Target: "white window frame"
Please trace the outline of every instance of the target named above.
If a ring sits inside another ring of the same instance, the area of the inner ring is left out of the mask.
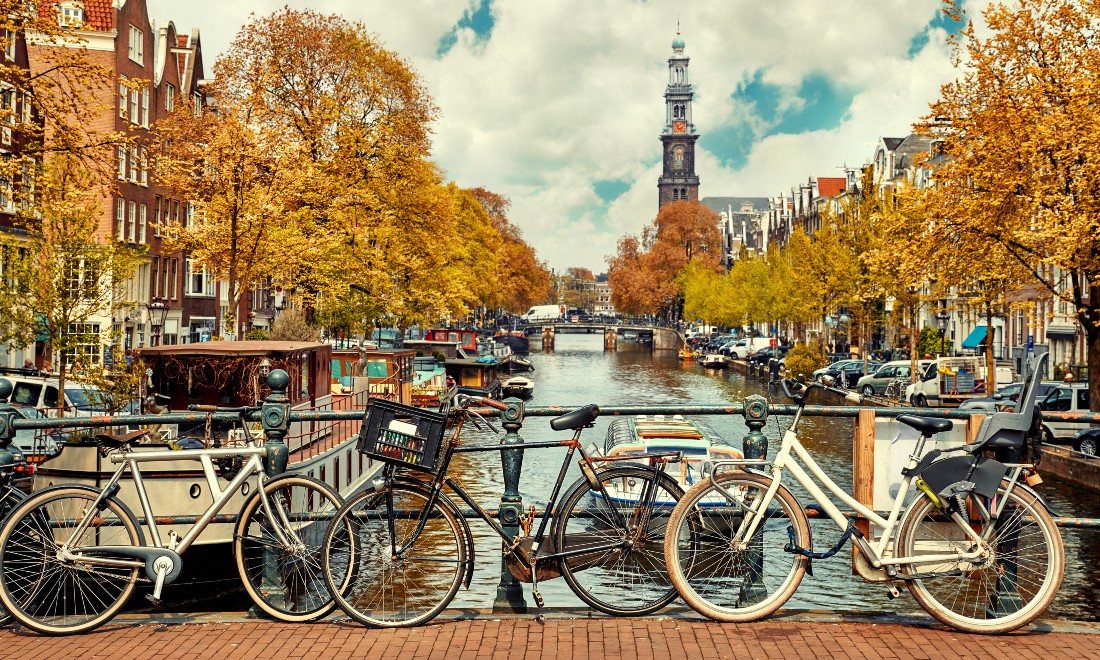
[[[157,194],[155,198],[153,222],[153,236],[160,238],[161,234],[162,221],[163,197]]]
[[[4,37],[6,41],[5,50],[5,58],[9,61],[14,61],[16,57],[16,49],[17,35],[10,30],[4,29]]]
[[[149,87],[143,87],[141,91],[141,125],[147,129],[149,125]]]
[[[24,92],[22,96],[21,119],[23,123],[30,123],[32,118],[33,108],[33,95],[29,92]]]
[[[125,220],[126,202],[123,198],[119,197],[116,202],[116,221],[117,225],[116,230],[116,237],[119,242],[123,242],[125,239]]]
[[[185,276],[184,295],[191,297],[214,297],[215,293],[213,279],[204,268],[199,271],[195,271],[194,260],[187,258],[185,265]],[[199,286],[195,286],[196,282],[196,277],[201,278],[197,280]]]
[[[142,186],[148,186],[148,164],[145,146],[138,146],[137,150],[139,158],[139,181]]]
[[[143,65],[144,45],[144,36],[143,32],[135,26],[129,25],[129,32],[128,55],[130,60],[135,62],[140,65]]]
[[[129,181],[132,183],[138,183],[139,179],[139,172],[138,145],[130,145],[129,152],[130,161],[129,168]]]
[[[125,180],[126,176],[126,165],[127,151],[126,146],[120,144],[117,148],[118,167],[117,176],[118,180]]]
[[[118,99],[119,99],[119,110],[118,114],[119,118],[125,119],[128,118],[128,105],[129,91],[126,85],[126,76],[120,76]]]
[[[137,205],[135,201],[128,201],[128,208],[127,237],[129,243],[136,243],[136,217]]]
[[[193,114],[197,117],[201,115],[203,103],[203,97],[200,92],[196,91],[193,95]]]
[[[138,221],[138,243],[143,244],[147,244],[147,205],[143,203],[139,206]]]
[[[175,86],[169,83],[165,86],[165,110],[170,111],[168,112],[174,111],[175,99]]]

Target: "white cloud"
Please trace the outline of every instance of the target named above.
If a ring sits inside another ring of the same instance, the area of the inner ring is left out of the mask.
[[[813,176],[837,175],[842,164],[857,165],[870,158],[872,146],[881,135],[904,135],[952,74],[942,33],[934,35],[915,58],[908,55],[913,38],[922,32],[941,6],[939,0],[852,0],[841,4],[802,0],[771,4],[754,0],[698,0],[688,3],[617,0],[494,1],[492,38],[479,42],[470,31],[460,31],[454,47],[441,59],[436,56],[439,41],[474,4],[473,0],[407,0],[397,3],[374,0],[322,0],[290,3],[364,22],[390,48],[408,59],[423,77],[442,115],[435,128],[435,159],[460,186],[482,186],[513,199],[512,218],[542,258],[559,270],[580,265],[600,272],[622,233],[636,232],[655,216],[660,154],[658,137],[665,118],[663,94],[667,78],[667,61],[679,16],[697,95],[693,118],[702,135],[732,126],[747,126],[748,164],[735,171],[724,165],[730,154],[699,152],[696,160],[703,196],[737,195],[772,196]],[[807,101],[793,95],[807,75],[823,76],[856,95],[838,127],[813,132],[757,138],[770,128],[768,123],[730,95],[758,72],[764,82],[782,89],[779,102],[794,107]],[[150,0],[150,16],[171,18],[181,30],[201,29],[208,69],[252,11],[262,15],[282,7],[286,0],[189,1]],[[595,181],[622,180],[628,190],[608,205],[597,197]]]

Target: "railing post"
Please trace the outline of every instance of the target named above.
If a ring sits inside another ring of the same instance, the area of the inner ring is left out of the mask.
[[[266,455],[264,459],[265,472],[268,478],[273,478],[283,474],[286,470],[289,456],[285,438],[289,430],[289,418],[290,406],[286,391],[289,384],[289,376],[284,370],[275,369],[267,376],[267,382],[270,392],[263,402],[261,408],[261,421],[266,439]],[[264,567],[259,591],[268,602],[276,602],[287,597],[285,586],[277,570],[278,565],[276,545],[272,534],[271,543],[265,543],[263,554]],[[255,604],[248,613],[252,617],[266,616]],[[270,531],[264,530],[264,536],[271,535]]]
[[[768,442],[761,429],[767,424],[768,412],[768,404],[766,399],[759,395],[751,395],[746,397],[744,404],[744,418],[749,430],[743,439],[743,452],[745,459],[762,460],[767,458]],[[760,525],[751,544],[751,548],[746,559],[748,570],[747,580],[742,584],[741,603],[757,603],[769,594],[763,582],[763,547],[762,538],[764,525]]]
[[[523,449],[500,451],[505,488],[499,508],[499,521],[512,540],[519,534],[519,523],[523,510],[523,501],[518,489],[523,457]],[[514,578],[508,569],[506,560],[502,558],[501,569],[501,577],[493,607],[494,611],[525,613],[527,608],[521,584]],[[501,440],[502,445],[523,445],[524,441],[519,434],[524,417],[523,403],[517,398],[509,398],[505,400],[509,408],[501,413],[502,424],[507,433]]]

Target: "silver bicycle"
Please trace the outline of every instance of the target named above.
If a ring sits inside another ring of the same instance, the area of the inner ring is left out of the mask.
[[[149,599],[159,606],[163,587],[179,577],[183,555],[245,483],[251,491],[237,517],[233,535],[233,552],[245,589],[261,609],[283,621],[311,621],[327,615],[335,606],[326,586],[320,561],[323,538],[333,514],[342,503],[339,494],[322,482],[296,474],[267,479],[262,461],[267,452],[244,427],[245,414],[259,408],[216,408],[241,414],[244,440],[239,446],[201,449],[133,451],[132,444],[148,433],[140,430],[122,436],[98,435],[99,452],[120,466],[102,489],[79,485],[60,485],[43,489],[15,507],[0,530],[0,601],[13,617],[27,627],[43,634],[59,635],[86,632],[106,623],[121,610],[143,577],[153,584]],[[163,538],[139,467],[146,462],[200,461],[212,502],[181,538],[173,529]],[[118,496],[125,473],[130,472],[143,516],[139,519]],[[229,483],[222,487],[219,475]]]
[[[792,596],[812,561],[834,556],[849,538],[856,545],[855,568],[864,579],[888,583],[892,597],[899,595],[894,583],[904,583],[918,603],[932,616],[950,626],[967,632],[1004,633],[1028,624],[1045,611],[1061,586],[1065,548],[1046,503],[1024,482],[1034,466],[1023,463],[1003,463],[984,456],[985,450],[1018,450],[1032,428],[1044,354],[1033,365],[1014,412],[996,412],[985,419],[973,444],[922,453],[929,437],[952,428],[950,420],[901,414],[897,419],[922,433],[905,467],[901,486],[886,519],[854,499],[828,477],[798,440],[797,429],[808,391],[824,385],[783,381],[784,390],[799,408],[774,460],[724,461],[684,495],[670,516],[663,549],[670,576],[684,600],[699,613],[720,621],[749,622],[770,615]],[[843,534],[831,550],[814,552],[804,507],[782,482],[788,472],[806,489]],[[825,490],[869,523],[879,536],[864,536],[852,519],[847,519]],[[914,482],[918,493],[902,515],[903,504]]]

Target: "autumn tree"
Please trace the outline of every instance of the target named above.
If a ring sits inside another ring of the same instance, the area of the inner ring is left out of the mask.
[[[1100,233],[1096,219],[1100,211],[1100,169],[1096,165],[1100,136],[1100,105],[1095,102],[1100,84],[1100,4],[1094,0],[1020,0],[1010,7],[993,3],[983,13],[988,30],[978,31],[971,23],[956,43],[956,64],[961,76],[941,88],[941,98],[933,104],[925,126],[941,140],[945,161],[937,168],[930,206],[935,222],[949,222],[1016,261],[1048,295],[1069,304],[1087,339],[1091,410],[1100,410]],[[964,18],[958,2],[948,1],[945,11],[956,19]]]
[[[841,240],[840,231],[836,217],[831,213],[824,213],[822,217],[822,227],[811,236],[807,236],[799,226],[791,235],[787,250],[793,267],[790,272],[793,283],[824,326],[827,315],[836,313],[838,306],[844,303],[851,290],[853,264],[850,254]],[[819,339],[820,350],[825,353],[826,338],[823,334]]]
[[[620,240],[617,254],[609,259],[609,280],[616,309],[629,313],[654,313],[670,301],[678,298],[681,292],[677,277],[690,262],[697,261],[718,272],[724,257],[724,246],[718,226],[720,219],[715,212],[699,202],[689,201],[676,201],[663,206],[652,224],[644,228],[640,238],[628,237]]]
[[[94,176],[76,155],[56,154],[43,165],[36,176],[35,203],[19,213],[17,221],[25,236],[0,235],[5,280],[0,288],[0,342],[22,349],[40,339],[46,342],[59,359],[60,371],[59,391],[63,392],[68,369],[75,361],[100,362],[99,348],[108,333],[96,321],[134,303],[123,298],[122,285],[134,272],[142,258],[142,251],[98,237],[99,193]],[[59,400],[59,410],[63,410],[64,400]]]
[[[508,220],[510,203],[507,198],[482,188],[474,188],[470,192],[481,204],[502,240],[497,256],[498,284],[502,299],[500,305],[506,310],[514,314],[522,313],[532,306],[544,302],[550,283],[550,271],[537,257],[535,250],[523,240],[521,230]]]
[[[292,185],[296,172],[280,164],[280,140],[249,124],[249,108],[238,106],[227,100],[214,111],[193,112],[184,106],[156,127],[162,147],[157,155],[156,178],[195,204],[190,219],[169,221],[162,232],[166,249],[184,251],[198,266],[227,284],[228,309],[224,319],[224,331],[232,337],[240,336],[240,322],[236,314],[245,291],[272,276],[281,281],[291,275],[296,265],[311,257],[309,244],[298,235],[296,226],[285,221],[283,190]]]
[[[452,252],[463,250],[454,215],[437,216],[452,205],[437,168],[430,161],[430,124],[437,112],[418,75],[397,55],[385,49],[363,24],[309,10],[283,9],[264,17],[253,17],[214,66],[217,103],[241,109],[249,127],[260,135],[279,140],[277,145],[269,142],[281,171],[292,173],[282,185],[282,216],[300,232],[300,243],[283,247],[291,251],[308,245],[311,258],[298,261],[290,282],[299,301],[311,309],[321,294],[330,302],[357,296],[369,298],[374,309],[385,309],[410,320],[449,306],[469,292],[455,292],[456,283],[440,288],[440,271]]]

